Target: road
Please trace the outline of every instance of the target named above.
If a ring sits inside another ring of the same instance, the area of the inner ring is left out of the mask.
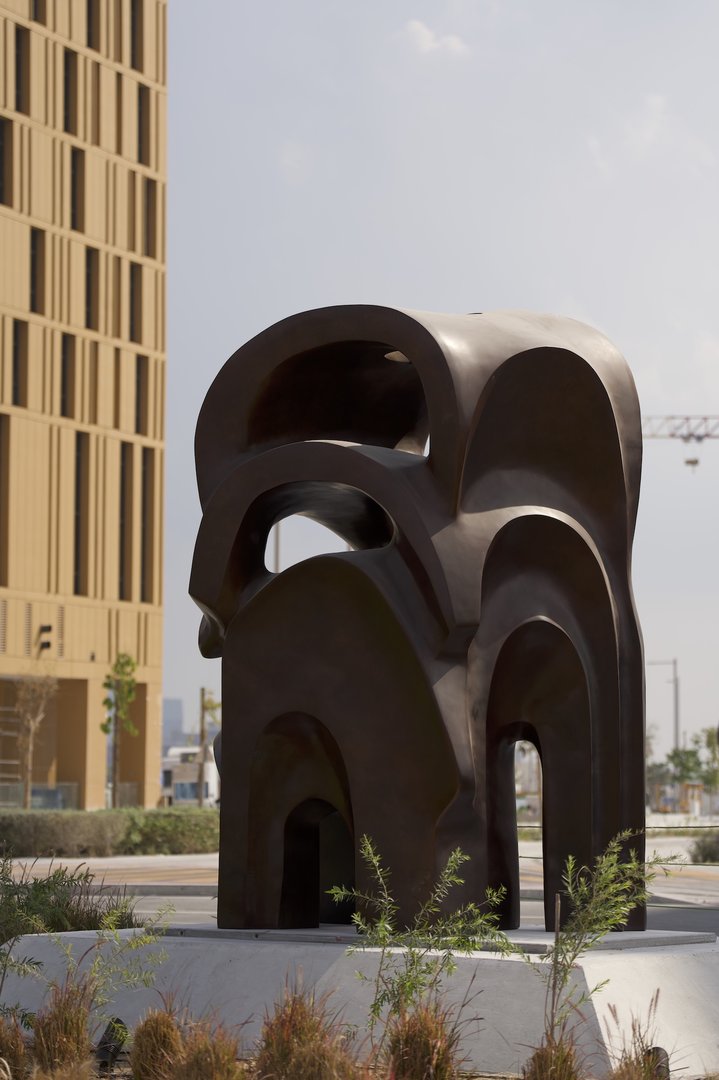
[[[206,855],[117,857],[82,860],[65,859],[54,861],[70,867],[87,866],[104,884],[125,886],[130,891],[139,891],[136,910],[141,915],[150,916],[171,905],[174,910],[170,918],[172,922],[195,922],[213,925],[216,919],[217,854]],[[647,850],[650,855],[655,851],[663,860],[675,855],[680,861],[666,866],[667,874],[659,872],[650,887],[652,898],[648,911],[648,926],[657,929],[711,930],[719,935],[719,865],[686,865],[693,838],[674,836],[648,839]],[[520,876],[524,897],[521,908],[523,925],[538,925],[542,919],[542,905],[537,895],[542,889],[541,841],[520,841]],[[17,872],[26,864],[34,876],[44,875],[53,863],[46,858],[33,861],[17,860]]]

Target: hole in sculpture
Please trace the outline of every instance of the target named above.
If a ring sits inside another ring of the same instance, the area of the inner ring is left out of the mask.
[[[302,515],[296,514],[288,517],[273,526],[268,535],[264,558],[265,566],[270,572],[277,573],[314,556],[352,550],[351,545],[335,532],[327,527]]]
[[[428,430],[428,413],[422,382],[413,364],[407,356],[386,343],[371,341],[341,341],[311,349],[288,358],[277,366],[260,389],[248,419],[248,433],[251,444],[278,445],[315,439],[343,441],[394,448],[421,455]]]
[[[349,888],[354,887],[354,846],[352,834],[343,817],[330,803],[319,799],[307,799],[298,805],[288,816],[284,830],[284,859],[279,926],[284,927],[315,927],[322,923],[350,923],[353,909],[351,904],[335,905],[326,892],[334,885],[345,885]]]

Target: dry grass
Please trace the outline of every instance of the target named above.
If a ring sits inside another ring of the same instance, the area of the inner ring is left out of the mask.
[[[25,1039],[20,1023],[12,1017],[1,1017],[0,1022],[0,1059],[4,1062],[11,1077],[22,1077],[27,1066],[27,1051]]]
[[[32,1050],[35,1061],[41,1071],[52,1072],[60,1067],[84,1062],[91,1057],[93,1048],[88,1031],[88,1025],[93,1002],[91,984],[87,981],[79,981],[51,987],[49,1003],[35,1017],[32,1023],[34,1038]]]
[[[313,994],[297,989],[286,988],[283,1000],[275,1005],[273,1013],[265,1018],[255,1058],[255,1077],[259,1080],[353,1080],[357,1075],[354,1057],[349,1051],[341,1028],[336,1019],[328,1014],[326,999],[316,1001]]]
[[[535,1050],[523,1068],[522,1073],[523,1080],[583,1080],[584,1070],[581,1064],[575,1047],[571,1039],[564,1038],[553,1041],[547,1041]]]
[[[383,1054],[390,1077],[394,1080],[455,1080],[459,1075],[459,1031],[451,1010],[442,1007],[438,1001],[429,1001],[389,1021],[385,1038]]]
[[[130,1052],[130,1064],[135,1080],[173,1080],[183,1051],[183,1039],[175,1016],[170,1010],[151,1010],[136,1028]]]
[[[30,1073],[30,1080],[96,1080],[97,1074],[95,1070],[93,1061],[87,1060],[88,1061],[74,1063],[63,1066],[50,1072],[36,1069],[34,1072]]]
[[[182,1057],[174,1073],[175,1080],[238,1080],[244,1073],[237,1060],[239,1052],[238,1041],[223,1025],[198,1024],[192,1027],[186,1038]]]

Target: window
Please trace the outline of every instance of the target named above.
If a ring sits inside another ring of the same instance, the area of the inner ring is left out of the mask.
[[[148,380],[149,364],[147,356],[136,355],[135,384],[135,433],[147,436],[148,428]]]
[[[123,81],[121,73],[116,73],[116,97],[115,102],[116,106],[115,125],[115,150],[117,154],[122,154],[123,144]]]
[[[90,345],[89,388],[89,423],[94,424],[98,424],[98,396],[99,374],[98,343],[94,340]]]
[[[74,557],[73,591],[75,595],[88,595],[88,561],[89,485],[88,480],[89,466],[89,438],[86,432],[77,432],[75,438],[75,466]]]
[[[143,227],[143,254],[155,259],[157,244],[156,238],[157,230],[157,185],[155,180],[145,177],[144,182]]]
[[[100,50],[100,11],[99,0],[87,0],[86,14],[86,43],[89,48],[96,50]]]
[[[65,49],[64,54],[63,85],[64,99],[63,125],[65,133],[77,134],[78,124],[78,97],[77,90],[78,74],[77,55],[73,50]]]
[[[120,256],[114,256],[113,261],[112,300],[111,304],[112,316],[112,336],[118,339],[122,335],[121,312],[122,286],[122,261]]]
[[[87,246],[86,251],[86,311],[85,324],[88,329],[98,330],[99,306],[99,250]]]
[[[36,22],[44,24],[46,23],[46,0],[32,0],[31,18]]]
[[[29,69],[30,51],[29,31],[25,28],[15,26],[15,107],[16,111],[26,114],[30,113],[30,74]]]
[[[162,769],[162,788],[165,789],[170,788],[172,784],[172,769]]]
[[[153,602],[154,566],[154,459],[155,455],[153,449],[146,447],[142,447],[142,474],[141,478],[142,516],[141,549],[141,601],[149,603]]]
[[[31,228],[30,233],[30,308],[32,312],[42,314],[45,309],[45,231],[35,228]]]
[[[78,231],[84,231],[85,176],[85,152],[75,147],[71,147],[71,181],[70,185],[71,207],[71,229]]]
[[[15,319],[13,323],[12,362],[12,405],[26,407],[28,398],[28,326],[26,322]]]
[[[131,444],[122,441],[121,445],[120,464],[119,551],[119,599],[128,601],[131,597],[132,557],[132,482],[133,460],[132,456],[133,448]]]
[[[131,18],[131,36],[130,40],[131,54],[131,67],[136,70],[143,71],[144,47],[144,7],[143,0],[131,0],[130,16]]]
[[[136,175],[131,169],[128,173],[128,196],[127,200],[128,214],[128,228],[127,245],[129,250],[136,251],[135,233],[136,217]]]
[[[142,341],[142,265],[130,262],[130,271],[129,310],[129,336],[131,341],[138,342]]]
[[[76,343],[73,335],[63,333],[61,344],[60,410],[61,416],[70,418],[75,416],[75,384],[76,366],[75,362],[76,350]]]
[[[121,354],[119,348],[115,348],[114,353],[113,403],[113,425],[116,429],[120,429],[121,417],[122,370],[121,365]]]
[[[9,534],[9,422],[7,415],[0,414],[0,586],[7,586],[7,557]]]
[[[91,130],[90,134],[92,145],[100,146],[100,140],[101,91],[101,83],[100,64],[96,61],[92,63],[91,84],[92,88],[91,101]]]
[[[12,122],[5,118],[0,118],[0,204],[12,205],[13,157],[13,129]]]
[[[113,57],[116,63],[122,63],[123,48],[123,0],[114,0],[114,43]]]
[[[148,87],[138,83],[137,112],[137,131],[138,135],[137,158],[141,164],[149,165],[150,161],[150,91]]]

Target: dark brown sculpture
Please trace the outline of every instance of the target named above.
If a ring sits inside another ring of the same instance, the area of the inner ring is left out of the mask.
[[[390,867],[402,917],[410,918],[456,845],[471,856],[460,900],[483,900],[486,885],[507,886],[503,925],[520,922],[513,744],[521,738],[535,743],[543,765],[545,925],[553,926],[553,897],[568,853],[588,863],[620,829],[644,827],[642,644],[630,586],[630,558],[641,467],[641,427],[635,387],[625,361],[601,333],[569,319],[510,312],[458,316],[352,306],[315,310],[286,319],[248,342],[227,361],[208,392],[197,424],[196,455],[202,514],[189,591],[203,610],[202,653],[223,658],[222,800],[218,921],[221,927],[309,926],[331,917],[323,892],[333,884],[365,884],[355,856],[359,837],[368,833]],[[313,558],[276,575],[267,571],[263,557],[271,525],[298,512],[322,522],[348,541],[354,550]],[[631,925],[643,926],[644,912],[637,910]]]

